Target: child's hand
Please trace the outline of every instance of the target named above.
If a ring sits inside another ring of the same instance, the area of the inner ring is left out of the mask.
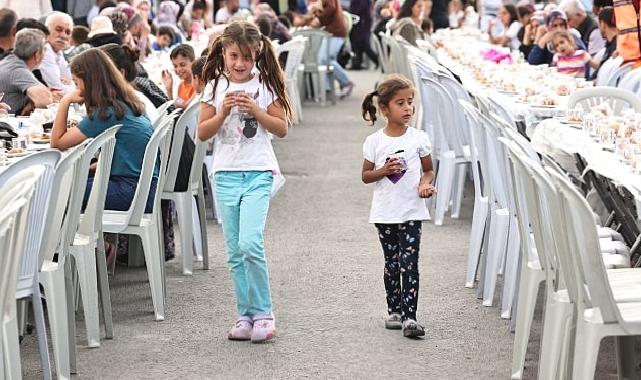
[[[165,87],[169,94],[170,96],[173,89],[173,78],[171,74],[171,73],[167,70],[166,69],[162,71],[162,80]]]
[[[381,167],[382,174],[386,176],[400,173],[403,169],[403,165],[401,162],[398,158],[393,158],[389,160],[388,160],[382,168]]]
[[[435,194],[436,194],[437,190],[436,189],[433,185],[429,184],[419,184],[418,190],[420,199],[421,198],[428,198]]]
[[[226,118],[231,112],[231,108],[235,106],[236,106],[236,98],[235,94],[230,93],[226,93],[226,94],[221,107],[220,111]]]
[[[250,96],[245,93],[236,95],[236,105],[238,105],[240,112],[248,114],[255,118],[260,109],[254,100]]]

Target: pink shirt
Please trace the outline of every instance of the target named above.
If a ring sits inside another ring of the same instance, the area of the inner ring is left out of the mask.
[[[580,77],[585,76],[585,64],[589,61],[590,57],[586,51],[582,50],[576,50],[573,54],[567,55],[561,55],[558,53],[554,53],[552,64],[556,66],[559,72]]]

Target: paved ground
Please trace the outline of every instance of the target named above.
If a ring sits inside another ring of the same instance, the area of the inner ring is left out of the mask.
[[[191,278],[180,275],[180,257],[167,265],[168,288],[167,313],[165,322],[154,322],[146,270],[119,267],[111,283],[116,337],[96,349],[86,349],[81,313],[78,319],[78,378],[123,379],[150,379],[261,378],[265,379],[336,378],[508,379],[510,372],[512,337],[508,330],[508,322],[500,319],[497,308],[482,307],[473,291],[462,287],[471,219],[471,192],[466,195],[463,216],[458,220],[446,219],[445,226],[437,228],[427,222],[422,243],[419,319],[427,328],[426,339],[413,341],[403,338],[400,332],[385,330],[383,326],[386,309],[382,277],[383,261],[374,228],[367,223],[372,188],[360,182],[361,147],[365,137],[374,131],[360,119],[360,100],[378,78],[374,73],[358,72],[352,74],[357,84],[353,97],[329,108],[306,107],[304,124],[293,129],[285,140],[276,142],[276,151],[288,182],[272,203],[266,233],[266,244],[279,337],[273,343],[258,345],[228,341],[224,336],[236,317],[230,279],[226,267],[221,227],[213,223],[208,226],[211,262],[210,271],[197,270]],[[22,349],[24,378],[39,378],[39,367],[35,338],[27,335]],[[534,379],[538,336],[537,332],[528,357],[526,376]],[[614,370],[607,363],[599,366],[605,379]]]

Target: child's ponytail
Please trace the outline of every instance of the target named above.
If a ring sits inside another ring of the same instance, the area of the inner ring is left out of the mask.
[[[373,98],[378,95],[378,91],[375,90],[366,95],[362,103],[362,116],[365,121],[369,121],[371,124],[369,125],[374,125],[376,120],[377,120],[376,115],[377,110]]]
[[[213,43],[207,56],[202,72],[202,79],[205,83],[214,80],[213,89],[213,96],[215,96],[217,86],[220,76],[226,77],[223,53],[223,45],[221,36],[218,36]]]
[[[259,71],[259,78],[262,83],[265,83],[268,88],[279,100],[285,112],[286,120],[291,121],[293,117],[291,102],[286,92],[284,75],[278,60],[271,41],[267,36],[261,33],[260,40],[262,46],[256,58],[256,65]]]

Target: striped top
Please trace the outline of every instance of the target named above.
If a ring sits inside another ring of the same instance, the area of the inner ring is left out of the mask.
[[[576,50],[573,54],[567,55],[560,55],[559,53],[555,53],[553,59],[553,65],[557,66],[557,70],[562,73],[573,75],[577,77],[583,77],[585,74],[585,64],[589,61],[590,57],[586,51],[582,50]]]

